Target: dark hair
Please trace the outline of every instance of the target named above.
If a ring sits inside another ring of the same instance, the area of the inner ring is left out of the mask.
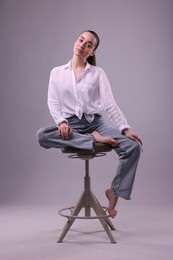
[[[96,32],[95,32],[91,30],[86,30],[83,32],[89,32],[90,33],[95,37],[96,41],[96,45],[94,49],[94,51],[98,48],[100,41],[99,37]],[[96,66],[96,58],[95,54],[93,55],[88,57],[87,60],[88,63],[94,66]]]

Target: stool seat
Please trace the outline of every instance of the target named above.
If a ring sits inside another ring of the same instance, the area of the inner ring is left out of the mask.
[[[93,150],[88,150],[82,149],[71,147],[67,147],[61,148],[61,151],[64,153],[69,153],[73,154],[74,153],[80,155],[89,155],[94,157],[96,154],[101,153],[106,153],[112,151],[112,147],[110,145],[101,143],[95,142],[93,146]]]

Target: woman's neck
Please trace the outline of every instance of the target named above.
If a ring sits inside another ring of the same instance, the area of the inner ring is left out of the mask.
[[[79,69],[84,68],[85,68],[86,64],[86,61],[75,56],[73,56],[71,60],[71,65],[73,69],[76,69],[81,68]]]
[[[79,80],[82,72],[84,71],[86,65],[86,61],[82,60],[84,59],[79,59],[78,57],[74,56],[73,57],[71,60],[71,64],[72,70],[73,70],[75,74],[76,80]]]

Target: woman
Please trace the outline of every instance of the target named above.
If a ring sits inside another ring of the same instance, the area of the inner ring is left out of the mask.
[[[116,217],[117,212],[115,208],[119,197],[126,199],[130,199],[130,197],[134,181],[137,166],[140,155],[142,142],[138,135],[131,131],[126,119],[114,100],[111,88],[105,72],[100,68],[96,66],[95,53],[100,41],[98,36],[94,31],[86,30],[79,36],[74,45],[72,59],[65,65],[54,68],[51,72],[48,91],[48,107],[56,125],[40,129],[37,134],[38,140],[41,146],[45,148],[60,148],[68,146],[84,149],[92,150],[94,142],[106,143],[112,146],[119,157],[119,164],[116,175],[113,180],[110,188],[105,192],[109,202],[108,211],[112,218]],[[103,108],[114,125],[109,125],[103,121],[100,112]]]

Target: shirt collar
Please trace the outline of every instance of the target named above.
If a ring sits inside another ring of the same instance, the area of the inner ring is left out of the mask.
[[[64,65],[64,69],[72,69],[71,64],[71,60],[66,64]],[[89,65],[88,61],[85,68],[85,72],[87,70],[91,70],[92,68],[90,63]]]

